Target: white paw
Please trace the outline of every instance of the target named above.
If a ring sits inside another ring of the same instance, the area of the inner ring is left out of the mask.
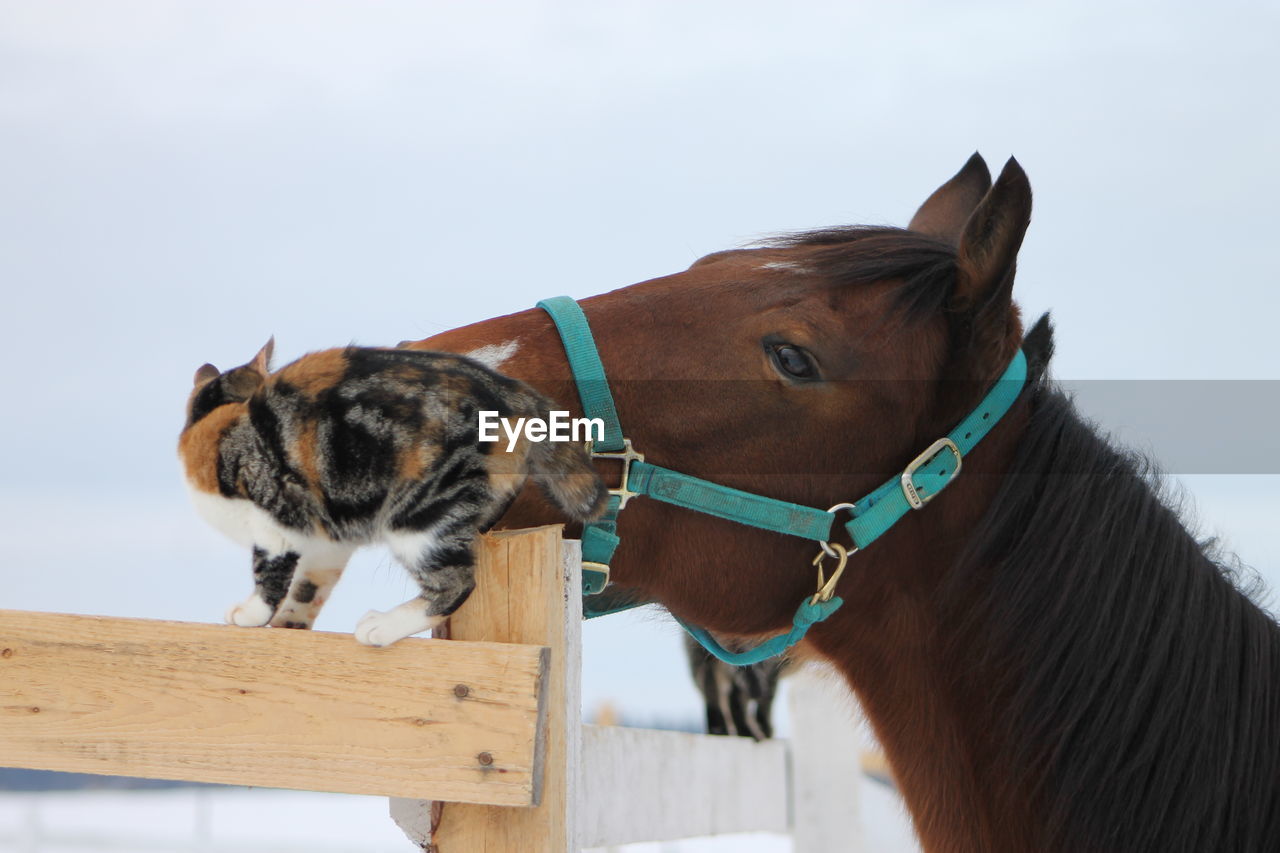
[[[227,623],[243,627],[258,627],[266,625],[273,615],[272,610],[263,599],[255,593],[240,604],[232,606],[227,612],[225,618]]]
[[[392,614],[374,610],[369,610],[357,623],[354,635],[356,640],[363,645],[378,647],[387,646],[406,635],[396,635],[390,623],[394,620]]]
[[[358,621],[354,634],[356,640],[361,644],[378,647],[387,646],[401,639],[431,628],[441,620],[427,617],[423,606],[419,601],[402,605],[387,612],[372,610],[368,612]]]

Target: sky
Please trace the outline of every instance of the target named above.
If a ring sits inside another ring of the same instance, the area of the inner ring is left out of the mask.
[[[0,273],[5,321],[0,378],[0,532],[9,556],[0,572],[0,607],[213,621],[248,591],[248,558],[198,522],[183,495],[174,448],[194,368],[243,363],[273,334],[278,361],[347,342],[384,346],[519,309],[559,292],[582,297],[682,269],[701,255],[782,231],[850,223],[905,224],[921,201],[978,149],[995,168],[1014,154],[1032,179],[1036,211],[1020,257],[1016,296],[1028,318],[1051,309],[1058,328],[1055,374],[1079,391],[1082,409],[1126,441],[1165,456],[1205,535],[1218,535],[1271,584],[1280,588],[1280,546],[1271,534],[1280,501],[1280,469],[1266,445],[1274,431],[1280,363],[1276,350],[1280,117],[1271,83],[1280,77],[1280,6],[1247,2],[843,3],[685,2],[159,2],[0,2]],[[608,701],[635,718],[693,718],[698,702],[683,673],[677,631],[658,614],[589,624],[584,689],[588,709]],[[348,631],[363,611],[408,597],[408,578],[381,552],[354,563],[319,626]]]

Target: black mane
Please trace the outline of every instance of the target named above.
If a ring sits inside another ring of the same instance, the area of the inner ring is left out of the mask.
[[[1013,767],[1008,789],[1034,792],[1047,818],[1038,849],[1052,851],[1280,851],[1280,627],[1236,586],[1234,572],[1192,537],[1162,491],[1150,462],[1108,444],[1055,385],[1036,376],[1031,399],[1031,415],[1015,466],[943,592],[959,647],[984,651],[955,670],[981,671],[976,683],[996,686],[985,699],[996,746],[991,766]],[[1037,333],[1051,350],[1045,321],[1027,338],[1030,351]],[[1034,369],[1047,361],[1047,351],[1028,353]],[[975,590],[985,590],[974,607]]]

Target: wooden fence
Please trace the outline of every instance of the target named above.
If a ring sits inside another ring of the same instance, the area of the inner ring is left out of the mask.
[[[420,848],[435,853],[555,853],[630,843],[753,831],[791,833],[796,853],[858,850],[855,791],[859,768],[850,711],[843,700],[801,675],[792,688],[794,739],[756,744],[745,739],[582,725],[580,710],[581,617],[579,543],[562,540],[558,526],[488,535],[480,542],[476,592],[451,620],[451,641],[408,639],[384,649],[362,647],[347,635],[0,610],[0,766],[389,796],[391,816]]]

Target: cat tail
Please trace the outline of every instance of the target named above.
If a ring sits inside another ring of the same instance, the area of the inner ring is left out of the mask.
[[[555,505],[574,521],[586,521],[599,516],[604,510],[608,496],[604,483],[596,472],[585,446],[576,442],[546,440],[530,443],[529,469],[531,474]]]

